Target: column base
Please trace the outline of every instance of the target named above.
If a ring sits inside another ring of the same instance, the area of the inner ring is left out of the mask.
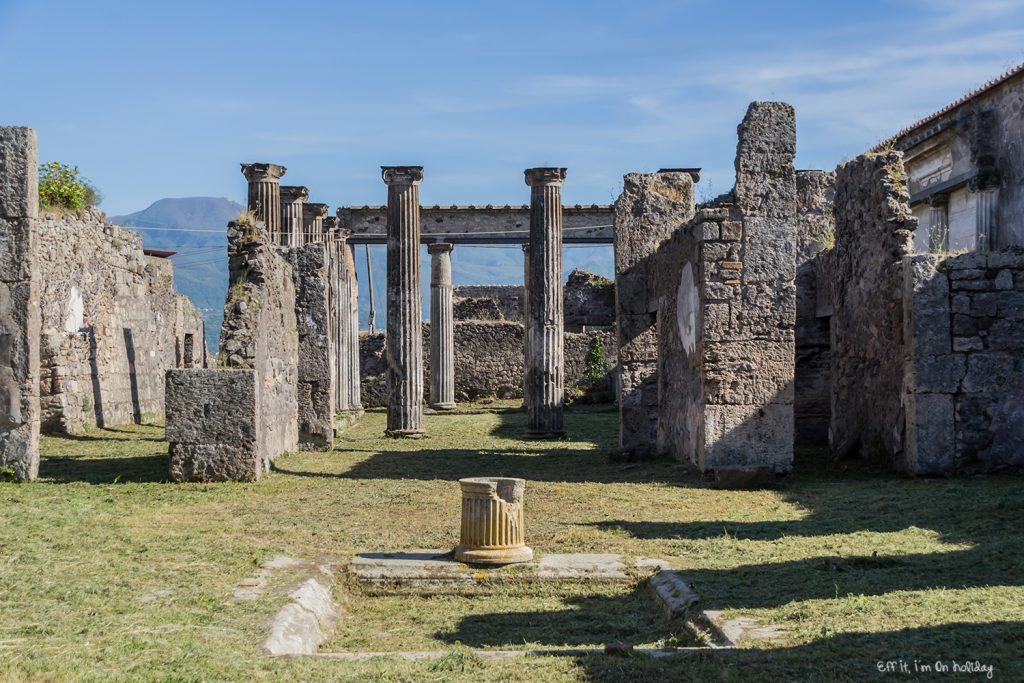
[[[452,402],[453,403],[435,403],[429,404],[429,407],[435,410],[440,411],[449,411],[454,410],[458,407],[456,403]]]
[[[402,438],[417,439],[422,438],[427,435],[423,429],[407,429],[405,430],[385,430],[385,436],[393,438]]]
[[[532,548],[525,546],[510,548],[470,548],[463,546],[457,546],[454,551],[454,560],[469,564],[499,565],[529,562],[534,558]]]

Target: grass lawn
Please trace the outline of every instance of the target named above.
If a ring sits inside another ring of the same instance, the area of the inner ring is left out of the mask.
[[[616,415],[598,411],[568,413],[569,440],[549,444],[521,440],[526,418],[520,413],[426,416],[429,438],[413,442],[384,439],[384,414],[372,412],[338,438],[333,452],[288,454],[264,480],[251,484],[170,484],[165,480],[166,448],[158,425],[95,430],[82,437],[44,437],[40,482],[0,485],[0,680],[637,680],[856,680],[879,678],[878,661],[901,659],[909,665],[975,661],[994,666],[994,680],[1024,681],[1024,483],[1020,479],[904,480],[863,469],[827,473],[818,463],[821,454],[802,452],[797,472],[777,492],[714,491],[673,462],[617,463],[607,459],[616,442]],[[636,643],[658,643],[664,626],[640,618],[643,596],[622,588],[507,593],[487,603],[457,598],[353,598],[332,646],[356,649],[451,649],[451,655],[433,662],[275,660],[258,653],[268,620],[286,600],[273,594],[245,604],[232,601],[233,588],[262,562],[276,555],[343,559],[357,552],[453,547],[457,540],[460,498],[456,478],[486,474],[525,477],[527,539],[537,552],[593,552],[678,558],[706,607],[777,624],[787,631],[788,644],[734,653],[706,652],[656,662],[645,658],[565,657],[482,663],[463,647],[574,646],[602,629],[618,628]],[[524,632],[508,615],[526,613],[537,626]]]

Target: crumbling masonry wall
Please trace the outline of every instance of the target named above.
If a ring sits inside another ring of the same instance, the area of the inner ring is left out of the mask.
[[[169,367],[204,367],[207,358],[202,317],[187,298],[174,292],[171,261],[145,255],[137,232],[111,225],[100,210],[88,208],[80,212],[44,211],[37,222],[41,320],[41,410],[43,429],[75,433],[87,426],[101,426],[164,419],[164,374]]]
[[[740,467],[765,467],[779,473],[791,469],[793,456],[793,392],[796,312],[795,275],[796,236],[795,113],[787,103],[752,102],[737,132],[736,183],[732,196],[718,204],[700,209],[692,220],[660,247],[650,262],[649,299],[657,301],[658,448],[704,471]]]
[[[834,208],[835,226],[835,252],[819,256],[829,265],[824,275],[829,279],[832,300],[831,337],[831,375],[832,393],[829,441],[833,456],[840,458],[858,454],[888,462],[903,449],[903,417],[901,397],[903,385],[904,339],[903,300],[904,282],[903,259],[913,251],[913,235],[918,223],[911,213],[901,152],[891,152],[862,156],[840,166],[836,171]]]
[[[478,320],[474,321],[458,321],[454,322],[455,394],[458,402],[486,398],[521,398],[523,394],[522,383],[524,325],[518,322]],[[606,331],[592,331],[585,333],[566,333],[564,339],[564,352],[566,387],[567,393],[583,384],[586,371],[586,357],[595,339],[601,339],[603,357],[610,371],[614,366],[616,358],[614,333]],[[362,397],[364,407],[374,407],[386,404],[386,365],[383,334],[370,335],[364,334],[360,338],[361,345]],[[424,345],[429,343],[430,323],[423,323]],[[429,378],[429,354],[424,359],[424,376]]]
[[[828,443],[831,385],[829,316],[819,314],[815,256],[834,245],[835,235],[833,208],[835,173],[815,170],[798,170],[796,174],[797,192],[796,313],[796,357],[794,389],[795,444],[800,445],[824,445]]]
[[[336,357],[332,331],[332,308],[328,280],[329,265],[326,243],[314,242],[298,248],[287,249],[286,254],[290,261],[295,292],[295,315],[298,339],[298,374],[297,397],[299,447],[304,450],[330,450],[334,439]]]
[[[651,260],[659,245],[694,216],[693,177],[687,172],[666,172],[653,174],[632,173],[624,176],[624,189],[614,206],[614,223],[615,295],[619,382],[620,448],[629,456],[643,456],[655,451],[658,428],[658,342],[655,327],[656,300],[649,300],[648,274],[652,269]]]
[[[39,466],[39,341],[40,319],[38,300],[37,249],[34,226],[38,213],[38,159],[36,133],[33,129],[21,127],[0,127],[0,467],[20,480],[36,479]]]
[[[1017,248],[987,253],[971,253],[943,258],[932,255],[907,256],[904,260],[904,333],[906,340],[903,402],[906,414],[906,444],[896,463],[901,470],[915,474],[970,474],[1024,466],[1024,249]]]
[[[252,224],[228,224],[229,277],[231,282],[226,302],[217,369],[167,371],[167,422],[166,437],[170,445],[170,479],[178,481],[256,480],[278,455],[298,449],[298,366],[299,358],[293,270],[281,247],[271,246],[265,225],[259,222]],[[233,409],[230,420],[224,413]]]

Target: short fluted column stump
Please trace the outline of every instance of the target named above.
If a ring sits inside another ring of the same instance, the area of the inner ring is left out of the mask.
[[[525,480],[516,478],[492,477],[476,477],[459,480],[462,492],[462,510],[460,544],[455,550],[454,557],[457,561],[474,564],[507,564],[531,561],[534,552],[524,544],[524,523],[523,500]]]

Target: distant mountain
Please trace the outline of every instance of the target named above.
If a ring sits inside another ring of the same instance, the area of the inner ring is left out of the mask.
[[[211,351],[216,351],[227,287],[226,225],[245,207],[229,199],[212,197],[162,198],[145,209],[128,215],[109,217],[112,223],[139,230],[145,246],[177,252],[171,259],[174,266],[176,288],[191,299],[200,310],[206,322],[206,340]]]
[[[203,197],[187,197],[185,198],[167,198],[158,200],[145,209],[128,215],[111,217],[111,222],[129,227],[168,228],[224,229],[228,221],[232,219],[245,207],[227,198]]]
[[[112,223],[140,230],[145,246],[178,252],[171,259],[175,266],[175,284],[179,292],[187,295],[200,310],[206,322],[207,342],[211,351],[216,353],[227,288],[226,224],[245,207],[226,198],[189,197],[161,199],[139,212],[110,218]],[[455,247],[452,258],[454,284],[521,284],[523,280],[522,250],[514,245],[485,248],[467,245]],[[611,246],[566,245],[563,264],[565,274],[578,267],[609,277],[615,275]],[[371,264],[377,329],[386,327],[386,254],[383,246],[371,247]],[[366,329],[369,313],[369,291],[364,247],[357,247],[355,252],[359,285],[360,323]],[[421,250],[421,268],[425,318],[429,316],[429,296],[430,258],[424,246]]]

